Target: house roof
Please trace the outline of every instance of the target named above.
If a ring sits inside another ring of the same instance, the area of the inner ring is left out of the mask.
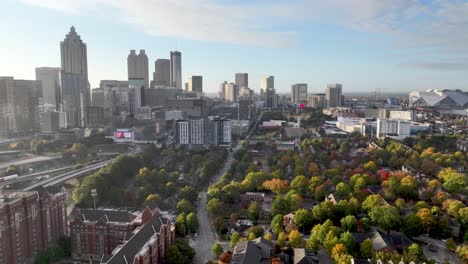
[[[319,263],[319,259],[317,255],[312,251],[307,250],[303,248],[294,248],[294,257],[293,264],[315,264]]]
[[[258,238],[250,241],[244,241],[237,243],[237,244],[234,250],[232,258],[230,264],[266,264],[270,263],[270,260],[273,247],[273,242],[269,241],[262,238]]]
[[[371,239],[374,250],[381,250],[387,248],[392,250],[396,250],[398,248],[406,248],[410,246],[413,242],[403,234],[399,232],[390,232],[390,234],[385,233],[379,230],[373,230],[367,233],[351,233],[356,242],[361,243],[367,238]]]
[[[301,127],[288,127],[284,128],[284,130],[285,133],[287,138],[298,138],[302,137],[305,133],[305,129]]]
[[[149,222],[135,232],[133,236],[127,241],[117,253],[110,257],[106,263],[111,264],[122,264],[133,263],[134,258],[137,254],[154,235],[160,232],[161,226],[166,223],[167,224],[169,220],[164,218],[158,217],[153,217]]]

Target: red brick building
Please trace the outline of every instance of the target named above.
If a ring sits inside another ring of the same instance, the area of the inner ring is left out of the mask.
[[[72,255],[74,259],[87,260],[104,263],[135,263],[156,264],[161,263],[164,256],[170,246],[174,244],[175,238],[175,228],[168,219],[161,217],[159,210],[155,205],[151,207],[146,207],[142,212],[134,214],[127,211],[104,209],[106,210],[78,209],[73,220],[70,223],[70,227],[72,246]]]
[[[67,235],[67,222],[65,194],[61,193],[54,194],[31,191],[32,192],[20,192],[4,193],[0,198],[0,263],[5,264],[28,263],[32,263],[36,254],[40,251],[55,243],[62,236]]]
[[[137,221],[137,215],[131,213],[127,211],[106,209],[102,210],[84,209],[77,209],[71,214],[74,216],[72,221],[70,221],[70,233],[72,249],[72,257],[75,259],[100,260],[103,256],[110,255],[116,247],[125,241],[126,237],[130,236],[132,232],[139,224]]]

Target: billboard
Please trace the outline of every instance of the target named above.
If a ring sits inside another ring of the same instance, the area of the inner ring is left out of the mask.
[[[134,138],[134,133],[133,131],[125,130],[116,130],[114,133],[114,137],[116,141],[132,141]]]

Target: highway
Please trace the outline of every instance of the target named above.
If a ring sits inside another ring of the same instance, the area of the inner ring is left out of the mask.
[[[28,158],[22,159],[15,161],[9,161],[0,163],[0,170],[4,170],[5,169],[9,167],[7,166],[13,165],[20,166],[24,165],[29,164],[46,161],[57,159],[61,159],[62,157],[61,153],[60,155],[40,156],[35,156]]]

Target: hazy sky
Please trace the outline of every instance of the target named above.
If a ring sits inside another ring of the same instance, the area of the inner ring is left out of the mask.
[[[466,89],[468,85],[468,1],[419,0],[228,0],[2,0],[2,15],[0,19],[0,76],[13,76],[17,78],[33,79],[35,66],[60,66],[59,44],[72,24],[87,44],[89,76],[92,87],[96,87],[101,79],[127,79],[126,59],[130,49],[145,49],[150,61],[150,78],[154,69],[154,59],[159,58],[168,58],[170,50],[179,49],[182,53],[183,83],[191,75],[203,75],[205,92],[216,92],[222,80],[234,81],[234,72],[248,72],[250,86],[258,91],[261,76],[274,75],[276,88],[281,92],[289,92],[291,84],[301,82],[309,83],[309,92],[323,92],[327,83],[342,83],[344,92],[373,91],[378,87],[383,92],[395,92],[435,88],[454,89]]]

